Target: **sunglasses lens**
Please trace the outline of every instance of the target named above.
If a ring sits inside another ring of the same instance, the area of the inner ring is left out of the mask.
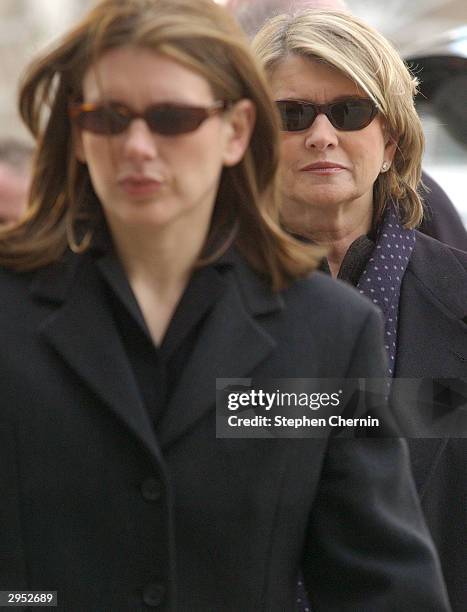
[[[278,101],[277,104],[282,123],[282,127],[284,131],[299,131],[309,128],[316,116],[316,113],[313,107],[296,101]]]
[[[97,107],[92,110],[85,110],[78,114],[76,118],[78,126],[82,129],[96,134],[113,135],[121,133],[129,126],[130,119],[124,108],[110,105]]]
[[[329,104],[331,105],[316,106],[311,103],[307,103],[293,100],[286,100],[276,102],[282,121],[282,129],[285,131],[301,131],[309,128],[312,124],[319,112],[324,112],[333,126],[337,129],[345,131],[353,131],[362,129],[370,124],[376,113],[376,108],[372,101],[368,99],[349,99]]]
[[[208,116],[207,112],[201,108],[163,107],[158,107],[153,109],[149,109],[145,114],[145,118],[151,130],[156,133],[163,135],[179,135],[195,131]]]
[[[207,119],[213,114],[226,108],[226,103],[216,102],[214,106],[206,108],[198,107],[187,107],[171,105],[157,105],[147,108],[143,114],[137,114],[123,104],[115,103],[100,106],[89,103],[71,105],[69,111],[70,117],[80,129],[103,135],[114,135],[123,133],[134,119],[143,118],[150,130],[154,133],[171,136],[193,132]]]
[[[337,102],[331,105],[329,111],[331,123],[338,129],[346,131],[353,131],[362,129],[369,125],[376,113],[375,105],[370,100],[364,99],[353,99],[345,101]]]

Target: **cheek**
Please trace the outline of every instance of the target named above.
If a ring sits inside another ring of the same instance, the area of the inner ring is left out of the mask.
[[[380,170],[384,155],[384,142],[379,134],[375,134],[373,137],[365,134],[365,138],[353,139],[348,141],[342,145],[348,156],[352,164],[354,170],[357,174],[370,175],[376,177]]]
[[[186,142],[184,146],[177,147],[177,151],[174,151],[167,160],[172,168],[173,175],[178,185],[190,190],[195,185],[211,182],[219,178],[222,168],[221,148],[217,140],[210,143],[202,142],[197,140],[192,142]]]
[[[384,157],[385,143],[382,131],[379,125],[377,123],[369,126],[361,132],[360,137],[356,139],[355,147],[358,151],[359,156],[366,161],[367,165],[372,166],[379,166]]]
[[[115,166],[111,144],[103,138],[99,138],[88,134],[88,136],[83,138],[83,146],[84,160],[88,167],[89,172],[95,187],[104,185],[115,172]]]
[[[299,144],[296,139],[283,135],[281,140],[280,149],[280,155],[281,161],[283,168],[291,169],[297,164],[299,157],[300,151]]]

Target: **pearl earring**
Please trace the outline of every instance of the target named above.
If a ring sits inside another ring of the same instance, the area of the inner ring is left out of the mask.
[[[384,161],[382,165],[381,170],[382,172],[386,172],[389,168],[390,166],[389,162],[385,161]]]

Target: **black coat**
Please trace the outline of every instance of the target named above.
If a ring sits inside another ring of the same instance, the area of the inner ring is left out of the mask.
[[[447,611],[446,595],[409,474],[406,447],[400,440],[342,440],[215,439],[215,377],[365,377],[382,375],[384,368],[379,317],[372,306],[350,289],[319,274],[275,295],[241,261],[227,273],[227,289],[211,314],[157,431],[153,430],[104,297],[95,262],[87,255],[69,257],[65,263],[31,274],[0,273],[0,324],[2,349],[0,355],[0,491],[0,589],[58,589],[59,609],[69,611],[179,610],[185,612],[282,612],[294,609],[297,573],[302,566],[315,611]]]
[[[467,253],[450,248],[437,241],[418,233],[415,247],[402,283],[400,303],[396,371],[396,377],[421,378],[461,378],[467,381]],[[428,525],[438,548],[453,609],[464,612],[467,608],[467,439],[432,439],[428,440],[410,440],[410,448],[415,479]]]

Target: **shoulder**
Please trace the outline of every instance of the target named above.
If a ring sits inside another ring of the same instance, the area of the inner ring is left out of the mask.
[[[428,288],[439,288],[445,291],[451,287],[456,290],[459,286],[467,288],[467,253],[444,244],[435,239],[416,231],[416,243],[407,269],[406,276],[411,275]]]
[[[274,294],[269,284],[255,272],[246,260],[240,254],[235,253],[233,272],[247,309],[252,313],[270,310],[271,304],[280,303],[282,310],[301,319],[303,314],[309,320],[318,318],[322,320],[340,318],[344,321],[363,319],[369,316],[378,316],[379,312],[368,299],[360,294],[355,288],[320,271],[315,271],[305,278],[294,280],[284,289]]]
[[[295,281],[282,291],[274,293],[268,285],[246,265],[236,279],[242,298],[239,303],[274,342],[280,372],[293,371],[295,377],[308,377],[312,371],[315,377],[381,377],[386,375],[381,313],[353,287],[319,272],[314,272],[307,278]]]
[[[15,296],[22,293],[27,293],[31,283],[37,273],[36,271],[28,272],[17,272],[8,268],[0,267],[0,300],[3,304],[8,298],[15,299]]]
[[[338,320],[340,325],[357,325],[359,321],[363,321],[369,318],[379,317],[379,312],[366,297],[362,296],[357,290],[346,283],[336,280],[321,272],[314,272],[309,278],[296,282],[283,293],[284,299],[289,308],[298,309],[307,308],[308,316],[322,321],[331,320],[336,324]]]
[[[401,297],[401,306],[405,309],[418,309],[417,305],[422,303],[436,305],[439,312],[446,311],[456,318],[463,319],[467,311],[467,253],[448,246],[432,238],[416,232],[416,243],[403,279]]]
[[[399,308],[398,345],[396,377],[442,377],[463,376],[465,369],[467,330],[467,254],[445,245],[436,240],[417,232],[416,242],[402,283]]]
[[[73,284],[78,272],[83,266],[86,256],[76,255],[70,252],[57,262],[34,270],[22,272],[0,267],[0,304],[8,311],[12,309],[17,310],[27,309],[32,303],[33,298],[39,298],[39,302],[62,301]]]
[[[318,333],[325,330],[329,333],[340,330],[355,330],[367,320],[378,320],[382,317],[379,312],[367,298],[359,294],[357,290],[344,282],[336,280],[321,272],[315,271],[306,278],[293,281],[285,290],[274,293],[266,282],[261,279],[243,259],[235,268],[235,276],[246,309],[252,314],[276,313],[283,322],[290,327],[302,328],[304,330],[312,328]]]
[[[419,257],[431,255],[436,256],[436,260],[444,263],[457,261],[467,271],[467,252],[458,249],[445,244],[434,238],[426,235],[416,230],[416,242],[413,254]]]
[[[338,362],[346,361],[346,377],[376,377],[385,375],[384,363],[383,330],[382,314],[369,300],[348,284],[334,279],[320,272],[314,272],[309,279],[297,282],[283,294],[286,307],[284,314],[284,328],[291,337],[295,337],[298,342],[307,342],[314,347],[321,360],[329,365],[329,371],[341,371],[336,368]]]
[[[425,173],[422,173],[422,192],[425,208],[425,213],[423,221],[420,227],[420,231],[427,235],[437,239],[446,244],[454,246],[459,249],[467,250],[467,231],[457,210],[447,195],[435,180]]]

